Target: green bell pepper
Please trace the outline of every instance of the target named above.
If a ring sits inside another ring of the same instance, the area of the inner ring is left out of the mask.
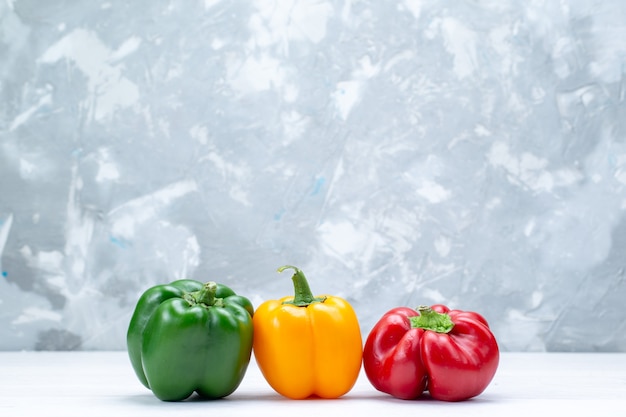
[[[254,310],[250,301],[226,286],[213,282],[203,283],[193,280],[183,279],[168,284],[155,286],[145,291],[138,301],[127,332],[127,347],[132,366],[141,383],[152,391],[156,397],[164,401],[178,401],[186,399],[195,391],[202,397],[214,399],[229,395],[238,387],[247,369],[251,356],[253,337],[252,315]]]

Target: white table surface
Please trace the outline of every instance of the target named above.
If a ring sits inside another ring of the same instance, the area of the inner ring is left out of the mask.
[[[353,389],[342,398],[334,400],[290,400],[277,395],[266,382],[253,359],[241,385],[232,395],[224,399],[211,401],[190,400],[176,403],[161,402],[139,383],[131,368],[126,352],[0,352],[0,416],[15,417],[78,416],[82,417],[101,416],[113,417],[134,416],[256,416],[265,417],[298,416],[430,416],[434,417],[457,416],[592,416],[597,417],[626,416],[626,353],[502,353],[499,368],[493,381],[484,393],[472,400],[456,403],[439,402],[428,398],[411,401],[398,400],[375,390],[362,372]]]

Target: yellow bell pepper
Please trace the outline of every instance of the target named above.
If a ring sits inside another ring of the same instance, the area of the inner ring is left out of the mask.
[[[295,271],[292,277],[296,296],[266,301],[257,308],[253,317],[254,335],[253,349],[257,363],[266,380],[275,391],[289,399],[302,399],[314,396],[325,398],[337,398],[347,393],[354,385],[359,374],[362,361],[362,342],[360,328],[356,314],[350,304],[342,298],[327,295],[314,297],[302,271],[295,267],[287,265],[278,269],[279,273],[289,268]]]

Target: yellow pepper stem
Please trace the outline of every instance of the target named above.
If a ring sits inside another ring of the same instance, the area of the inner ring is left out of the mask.
[[[289,304],[301,307],[306,307],[311,304],[317,302],[324,302],[326,298],[324,297],[314,297],[304,273],[297,267],[289,265],[285,265],[277,269],[279,273],[287,269],[292,269],[295,271],[292,277],[294,288],[294,292],[295,294],[293,300],[283,302],[283,304]]]

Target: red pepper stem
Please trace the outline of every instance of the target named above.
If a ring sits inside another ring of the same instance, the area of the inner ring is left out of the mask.
[[[292,281],[294,286],[294,296],[293,300],[283,302],[283,304],[289,304],[301,307],[306,307],[311,304],[317,302],[323,302],[326,297],[314,297],[304,273],[298,268],[290,265],[285,265],[279,268],[278,267],[278,272],[282,272],[286,269],[292,269],[295,271],[292,277]]]
[[[436,312],[429,307],[421,304],[417,309],[420,315],[411,317],[410,320],[412,328],[420,328],[441,333],[449,333],[455,325],[448,314]]]

